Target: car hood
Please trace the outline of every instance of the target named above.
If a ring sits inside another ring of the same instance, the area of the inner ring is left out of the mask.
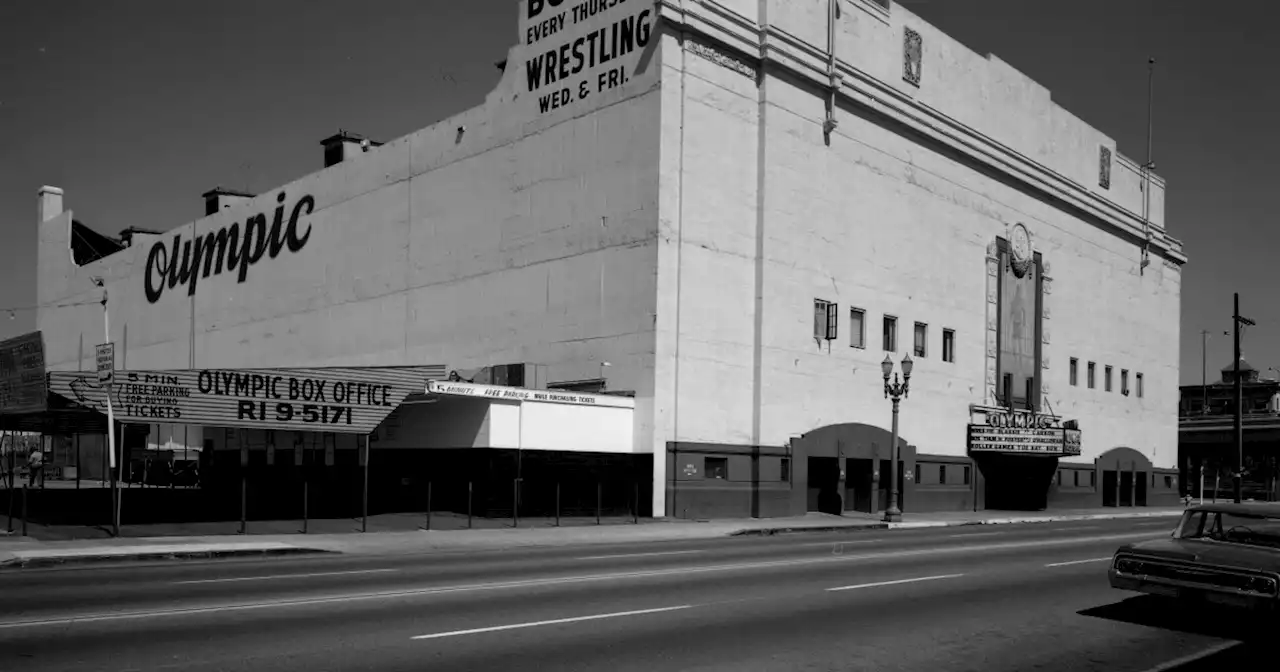
[[[1121,546],[1118,552],[1128,552],[1139,555],[1231,567],[1280,571],[1280,549],[1273,549],[1210,541],[1167,539],[1158,539]]]

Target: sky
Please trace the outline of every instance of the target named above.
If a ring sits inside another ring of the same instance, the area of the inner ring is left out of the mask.
[[[87,0],[5,0],[0,3],[0,130],[0,339],[34,330],[36,195],[41,184],[62,187],[75,218],[110,236],[130,226],[165,230],[203,216],[202,193],[218,185],[258,193],[323,168],[320,140],[342,128],[387,142],[480,103],[501,75],[494,65],[516,40],[516,0],[271,0],[220,0],[216,3],[134,0],[110,3]],[[993,53],[1051,90],[1056,102],[1117,141],[1119,152],[1141,162],[1147,150],[1147,57],[1156,57],[1153,160],[1167,183],[1167,227],[1190,258],[1182,274],[1181,383],[1200,383],[1203,331],[1210,331],[1207,354],[1210,382],[1231,359],[1232,293],[1241,293],[1241,313],[1257,322],[1244,336],[1244,354],[1257,369],[1280,368],[1280,302],[1271,300],[1278,278],[1269,262],[1280,257],[1280,233],[1270,226],[1272,161],[1280,147],[1280,127],[1270,118],[1280,99],[1271,85],[1280,50],[1271,30],[1280,11],[1263,0],[1234,1],[1228,14],[1200,0],[898,0],[914,12],[979,53]]]

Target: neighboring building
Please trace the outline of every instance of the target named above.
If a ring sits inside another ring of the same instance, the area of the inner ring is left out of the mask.
[[[526,0],[501,81],[483,105],[381,146],[344,133],[325,141],[325,169],[259,195],[209,191],[204,217],[157,236],[137,230],[114,254],[68,256],[73,220],[55,189],[42,194],[38,301],[47,308],[38,315],[52,369],[88,369],[103,326],[92,276],[105,278],[120,369],[442,365],[465,372],[519,362],[546,386],[589,391],[593,380],[634,396],[629,448],[648,514],[682,516],[788,515],[811,510],[879,510],[887,501],[890,407],[882,392],[881,359],[912,354],[916,366],[901,417],[904,511],[1140,503],[1175,497],[1174,475],[1182,244],[1165,233],[1164,181],[1117,152],[1114,141],[1053,103],[1049,91],[994,56],[976,55],[899,4],[864,0],[751,0],[550,4]],[[971,424],[1052,424],[1051,439],[967,443]],[[165,444],[204,445],[199,428],[157,428]],[[491,457],[483,430],[473,428],[449,444]],[[436,451],[429,422],[398,451]],[[1063,421],[1079,422],[1079,453],[1061,439]]]
[[[1181,385],[1179,433],[1179,466],[1187,494],[1198,496],[1202,486],[1207,497],[1234,497],[1233,478],[1241,455],[1235,439],[1234,422],[1235,407],[1235,364],[1222,367],[1220,381],[1200,385]],[[1241,356],[1239,363],[1241,386],[1241,408],[1244,467],[1243,493],[1246,498],[1274,500],[1280,497],[1280,413],[1280,382],[1273,378],[1263,378],[1258,370]]]

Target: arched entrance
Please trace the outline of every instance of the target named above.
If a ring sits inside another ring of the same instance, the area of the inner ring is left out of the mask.
[[[1112,507],[1147,506],[1148,491],[1153,465],[1141,452],[1127,447],[1116,447],[1102,454],[1095,462],[1096,468],[1100,475],[1101,502],[1103,507]]]
[[[874,513],[885,510],[889,504],[892,433],[880,427],[859,423],[844,423],[817,428],[792,440],[795,487],[792,492],[791,511],[841,514],[847,511]],[[899,507],[906,512],[910,504],[907,492],[915,462],[915,448],[899,436]]]

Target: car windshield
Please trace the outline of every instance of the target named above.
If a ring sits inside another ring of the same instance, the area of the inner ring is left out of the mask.
[[[1280,517],[1259,515],[1243,515],[1235,513],[1208,511],[1193,511],[1185,514],[1176,534],[1177,538],[1207,540],[1275,548],[1280,548]]]

